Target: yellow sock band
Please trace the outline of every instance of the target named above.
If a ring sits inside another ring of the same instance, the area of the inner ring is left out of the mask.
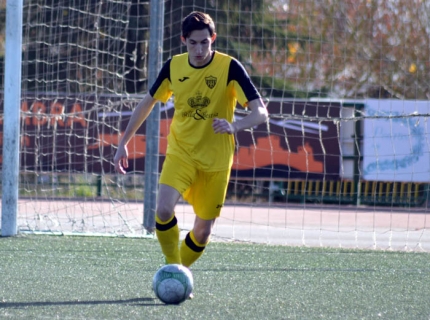
[[[182,241],[180,249],[180,255],[182,263],[184,266],[188,267],[192,264],[199,258],[201,257],[203,253],[206,246],[206,244],[202,244],[196,241],[193,231],[190,231],[186,236],[186,238]]]
[[[158,224],[165,225],[169,223],[174,219],[175,219],[175,215],[172,215],[172,216],[169,220],[165,221],[161,221],[157,214],[155,216],[156,224]]]
[[[208,243],[203,244],[199,243],[196,239],[193,231],[191,230],[189,233],[189,235],[192,241],[192,243],[198,247],[200,247],[204,249],[207,244]]]

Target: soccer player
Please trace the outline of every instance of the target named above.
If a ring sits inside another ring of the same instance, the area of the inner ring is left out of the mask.
[[[259,94],[242,64],[232,57],[211,49],[216,37],[214,22],[209,15],[201,12],[192,12],[183,19],[181,41],[187,48],[187,53],[177,55],[167,60],[161,70],[156,81],[134,110],[126,129],[120,141],[114,159],[115,169],[124,175],[128,166],[127,144],[150,113],[157,100],[166,103],[173,94],[175,112],[172,120],[168,137],[168,146],[159,181],[156,214],[156,234],[167,264],[181,264],[188,267],[200,257],[209,241],[215,220],[219,216],[224,203],[234,154],[234,133],[264,123],[268,117],[267,110]],[[191,204],[195,213],[195,219],[193,228],[179,246],[179,229],[174,209],[181,196]],[[234,112],[237,102],[251,111],[246,116],[237,121],[233,121]]]

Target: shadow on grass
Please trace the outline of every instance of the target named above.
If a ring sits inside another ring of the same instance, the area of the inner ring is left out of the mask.
[[[83,301],[78,300],[70,301],[49,301],[41,302],[43,301],[29,302],[0,302],[0,309],[9,308],[39,307],[42,306],[49,306],[86,305],[100,305],[107,304],[105,305],[116,304],[121,304],[137,306],[164,306],[166,305],[155,298],[133,298],[135,299],[115,300],[105,300]]]

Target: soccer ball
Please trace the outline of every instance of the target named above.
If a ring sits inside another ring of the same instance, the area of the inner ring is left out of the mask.
[[[193,276],[189,269],[179,264],[169,264],[160,268],[155,274],[153,278],[153,290],[156,296],[163,302],[167,304],[178,304],[186,300],[192,292],[193,288]]]

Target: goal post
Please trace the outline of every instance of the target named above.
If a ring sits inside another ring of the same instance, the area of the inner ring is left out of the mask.
[[[13,236],[17,234],[17,227],[19,168],[20,161],[19,156],[20,132],[19,126],[20,120],[21,78],[21,69],[22,63],[21,59],[23,15],[23,0],[7,0],[6,11],[6,34],[5,57],[4,92],[4,112],[3,135],[2,176],[2,201],[1,236]]]
[[[146,131],[147,142],[146,147],[145,164],[146,172],[145,177],[144,210],[144,219],[143,224],[145,229],[150,232],[155,232],[155,216],[159,171],[159,149],[160,103],[156,103],[147,120]],[[150,4],[150,31],[149,48],[148,71],[148,82],[151,86],[155,82],[159,71],[162,65],[162,58],[164,19],[164,0],[153,0]]]

